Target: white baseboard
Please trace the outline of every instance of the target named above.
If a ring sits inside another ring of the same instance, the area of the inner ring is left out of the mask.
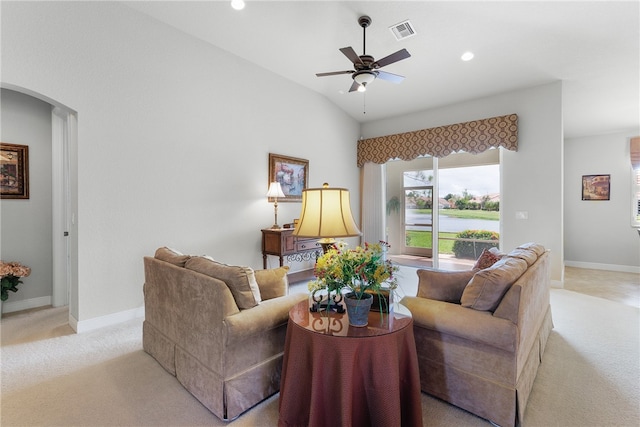
[[[640,267],[636,266],[630,266],[611,264],[591,263],[575,261],[569,261],[565,260],[565,266],[588,269],[603,270],[620,272],[635,273],[640,274]]]
[[[78,333],[82,333],[109,326],[125,322],[130,320],[144,317],[144,307],[140,307],[133,309],[127,310],[98,317],[80,321],[74,318],[70,314],[69,319],[69,325]]]
[[[85,332],[108,326],[113,325],[137,318],[144,318],[145,313],[143,305],[139,308],[127,310],[95,318],[79,321],[69,314],[69,325],[77,333]],[[2,304],[2,313],[10,313],[35,308],[48,306],[52,306],[52,296],[41,297],[11,302],[6,300]]]
[[[15,312],[39,307],[48,306],[52,304],[51,296],[44,296],[46,297],[41,297],[29,299],[24,300],[14,301],[7,300],[2,303],[2,313],[8,313]]]

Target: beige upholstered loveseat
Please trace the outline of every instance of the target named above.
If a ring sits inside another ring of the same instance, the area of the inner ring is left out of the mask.
[[[154,257],[144,257],[145,281],[144,287],[145,307],[145,319],[143,325],[143,348],[170,373],[176,376],[184,387],[215,415],[224,420],[232,419],[279,390],[284,344],[289,311],[293,305],[307,298],[306,294],[288,295],[287,267],[254,271],[249,268],[218,263],[207,257],[190,257],[166,248],[159,248]]]
[[[404,297],[402,302],[413,314],[415,338],[419,362],[422,390],[504,427],[517,425],[522,419],[550,331],[553,327],[549,301],[550,297],[549,256],[541,245],[530,243],[517,248],[486,269],[464,271],[418,270],[419,281],[417,297]]]

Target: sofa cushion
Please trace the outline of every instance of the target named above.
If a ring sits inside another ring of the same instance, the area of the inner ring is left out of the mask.
[[[507,256],[524,260],[529,267],[534,264],[538,258],[538,254],[533,250],[526,248],[517,248],[507,254]]]
[[[288,291],[288,281],[287,274],[289,270],[289,266],[283,266],[278,268],[262,270],[255,270],[255,276],[260,292],[260,296],[263,301],[282,296],[287,295]]]
[[[476,272],[472,270],[458,271],[451,271],[435,269],[418,269],[417,273],[419,280],[417,296],[423,298],[459,304],[461,299],[462,294],[469,281]]]
[[[191,256],[182,254],[182,253],[173,249],[166,247],[162,247],[157,249],[154,256],[155,258],[172,264],[180,267],[184,267],[187,260],[191,259]]]
[[[533,251],[536,253],[538,257],[542,255],[545,251],[545,250],[544,246],[534,242],[530,242],[521,245],[516,249],[528,249]]]
[[[247,267],[227,265],[204,257],[192,257],[185,264],[185,268],[222,280],[228,286],[234,298],[238,308],[243,309],[251,308],[259,304],[261,300],[260,291],[258,287],[253,269]]]
[[[466,286],[462,294],[461,301],[462,306],[484,311],[494,311],[509,288],[527,269],[527,262],[521,259],[509,257],[505,257],[488,268],[479,271],[474,275]]]
[[[487,268],[491,266],[501,259],[501,256],[500,256],[485,248],[476,262],[473,267],[474,270],[480,269],[481,270]]]

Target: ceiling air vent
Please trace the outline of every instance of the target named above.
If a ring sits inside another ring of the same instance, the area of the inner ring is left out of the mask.
[[[395,25],[389,27],[389,28],[396,38],[399,41],[412,36],[416,34],[415,30],[409,20],[407,20]]]

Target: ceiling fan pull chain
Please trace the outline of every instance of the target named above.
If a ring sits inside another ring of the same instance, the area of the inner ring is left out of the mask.
[[[366,115],[366,92],[364,92],[363,95],[363,115]]]

